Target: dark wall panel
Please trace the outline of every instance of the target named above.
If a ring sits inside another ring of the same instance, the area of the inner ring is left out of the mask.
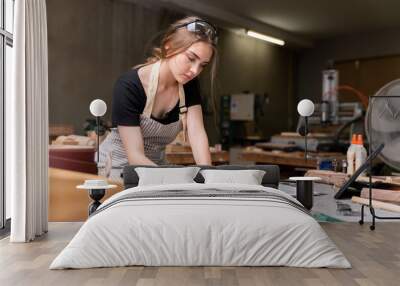
[[[50,123],[59,124],[73,124],[77,133],[82,135],[85,119],[91,117],[88,108],[91,101],[96,98],[103,98],[110,108],[113,83],[121,73],[145,59],[145,51],[149,49],[151,39],[171,22],[182,16],[180,12],[119,1],[101,0],[47,0],[48,24],[49,62],[49,115]],[[218,101],[218,95],[241,92],[245,90],[262,94],[267,92],[271,102],[265,108],[266,113],[259,126],[265,136],[285,130],[293,124],[292,72],[294,57],[291,51],[229,31],[221,30],[219,46],[220,63],[217,78],[216,92]],[[213,115],[206,115],[205,119],[211,145],[218,142],[218,135],[214,121]],[[208,85],[203,85],[204,96],[209,96]],[[110,120],[111,116],[109,111],[104,119]]]

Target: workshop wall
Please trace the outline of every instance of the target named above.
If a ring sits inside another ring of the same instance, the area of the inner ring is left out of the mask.
[[[328,60],[342,61],[349,60],[364,59],[400,55],[400,29],[387,30],[347,36],[316,42],[314,48],[302,51],[299,55],[298,59],[298,63],[296,71],[296,96],[298,99],[309,98],[318,102],[321,100],[322,88],[322,71],[326,66]]]
[[[159,30],[173,20],[175,14],[161,10],[139,6],[123,2],[104,0],[91,0],[87,1],[71,0],[53,0],[47,2],[48,28],[49,75],[49,118],[50,124],[72,124],[75,128],[76,133],[83,134],[83,125],[86,119],[91,117],[88,107],[91,101],[96,98],[101,98],[106,102],[110,111],[113,85],[118,76],[136,64],[144,61],[146,45]],[[106,112],[105,119],[111,121],[111,112]]]
[[[112,86],[119,75],[136,64],[143,62],[153,36],[171,22],[184,15],[177,12],[155,7],[145,6],[120,1],[98,0],[81,1],[77,0],[53,0],[47,2],[49,64],[49,124],[72,124],[77,134],[83,134],[83,125],[86,119],[91,117],[88,108],[91,101],[96,98],[104,99],[111,110]],[[270,101],[265,107],[265,115],[258,120],[264,137],[287,129],[293,125],[294,99],[292,86],[293,80],[293,53],[286,49],[275,46],[225,30],[220,30],[219,51],[220,59],[216,87],[216,103],[220,102],[217,95],[241,92],[245,90],[262,94],[268,94]],[[214,117],[219,114],[212,113],[210,108],[210,113],[205,114],[206,127],[211,145],[217,143],[219,139]],[[203,87],[203,96],[209,96],[208,86]],[[106,120],[111,120],[111,111],[105,115]]]

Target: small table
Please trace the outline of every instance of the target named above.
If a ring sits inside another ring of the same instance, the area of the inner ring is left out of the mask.
[[[289,180],[296,181],[296,196],[297,200],[303,204],[303,206],[309,210],[311,210],[313,206],[313,181],[317,181],[322,179],[318,177],[290,177]]]
[[[89,216],[97,210],[97,209],[101,204],[100,200],[104,197],[106,190],[109,189],[115,188],[118,186],[114,185],[108,185],[106,181],[104,180],[85,180],[85,182],[83,185],[79,185],[78,184],[77,189],[84,189],[88,190],[89,196],[93,201],[88,207],[88,212]]]

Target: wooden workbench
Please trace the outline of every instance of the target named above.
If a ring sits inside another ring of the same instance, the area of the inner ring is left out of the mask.
[[[300,151],[291,152],[275,151],[263,151],[259,150],[255,151],[251,150],[244,150],[240,155],[242,160],[255,162],[257,164],[272,164],[289,166],[293,167],[312,168],[317,168],[317,162],[319,158],[329,158],[334,157],[339,160],[344,159],[344,155],[340,153],[326,152],[320,152],[316,153],[312,152],[309,152],[310,157],[306,161],[304,157],[304,152]]]
[[[97,175],[73,171],[54,168],[49,168],[49,204],[48,217],[49,221],[67,222],[76,221],[85,221],[88,216],[88,206],[92,201],[89,197],[87,190],[78,190],[76,187],[88,179],[106,179]],[[118,182],[114,182],[110,180],[106,180],[111,184],[115,184],[119,187],[107,190],[105,196],[101,201],[103,201],[112,195],[123,190],[123,186]]]
[[[104,179],[98,175],[54,168],[49,168],[49,221],[85,221],[88,216],[88,206],[92,200],[90,199],[86,190],[77,190],[76,186],[83,183],[86,179]],[[171,164],[188,165],[196,164],[195,163],[192,152],[175,152],[171,153],[167,153],[166,157]],[[226,151],[222,151],[218,152],[211,152],[212,161],[213,165],[224,164],[229,163],[229,153]],[[120,191],[123,190],[123,186],[118,184],[118,188],[107,190],[103,200]],[[119,183],[108,180],[109,183],[113,184],[117,184]]]
[[[191,151],[183,151],[181,152],[166,152],[166,159],[170,164],[185,165],[190,165],[195,164],[195,159],[194,161],[193,155]],[[211,152],[211,157],[212,163],[213,165],[224,164],[228,164],[229,162],[229,153],[226,151],[220,151],[216,152]]]

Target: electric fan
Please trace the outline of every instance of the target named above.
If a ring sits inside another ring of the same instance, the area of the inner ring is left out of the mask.
[[[384,146],[379,156],[387,165],[398,171],[400,170],[400,79],[397,79],[383,86],[375,95],[371,97],[366,115],[365,128],[369,140],[370,148],[369,146],[370,153],[379,146]],[[363,204],[361,210],[361,218],[359,222],[362,225],[364,221],[364,207],[368,207],[372,216],[372,225],[370,225],[371,231],[375,229],[375,218],[389,220],[396,219],[400,219],[400,217],[392,216],[382,216],[376,215],[372,201],[372,186],[371,175],[370,173],[369,192],[369,201],[367,205]]]
[[[370,146],[370,153],[377,149],[380,145],[384,144],[384,147],[378,156],[382,159],[383,162],[397,171],[400,171],[400,78],[385,85],[373,96],[370,99],[365,119],[365,128],[368,138]]]

